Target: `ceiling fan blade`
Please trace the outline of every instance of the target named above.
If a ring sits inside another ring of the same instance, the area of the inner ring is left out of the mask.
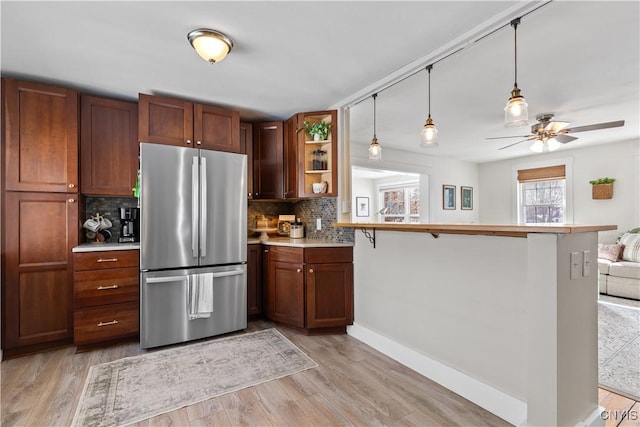
[[[554,138],[557,142],[562,143],[564,144],[572,141],[578,139],[577,137],[572,136],[565,134],[560,134],[554,137]]]
[[[567,127],[570,123],[571,122],[561,121],[551,121],[545,126],[545,130],[552,132],[557,132]]]
[[[484,139],[486,140],[502,139],[515,138],[528,138],[532,136],[533,135],[519,135],[517,136],[511,136],[493,137],[488,137]]]
[[[500,148],[498,149],[501,150],[502,150],[516,145],[521,143],[529,141],[535,139],[535,137],[530,137],[532,138],[529,138],[522,140],[519,141]]]
[[[596,130],[608,128],[619,127],[623,126],[625,122],[623,119],[618,121],[608,122],[596,124],[581,126],[576,127],[563,130],[563,133],[571,133]]]

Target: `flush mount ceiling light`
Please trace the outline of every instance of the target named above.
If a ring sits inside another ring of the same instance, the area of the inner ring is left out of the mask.
[[[211,63],[222,61],[233,48],[233,41],[226,35],[220,32],[214,30],[203,28],[199,28],[188,33],[188,39],[192,46],[202,58]]]
[[[511,96],[508,101],[504,109],[505,113],[505,126],[511,127],[528,125],[528,105],[520,90],[517,85],[517,27],[520,23],[520,18],[516,18],[510,23],[514,30],[514,59],[515,69],[514,86],[511,92]]]
[[[437,137],[438,131],[433,123],[430,112],[430,76],[433,65],[428,65],[426,69],[428,73],[428,116],[425,124],[421,132],[421,147],[434,147],[438,146]]]
[[[376,136],[376,102],[377,94],[372,94],[373,102],[373,129],[374,131],[373,136],[368,152],[368,157],[369,161],[382,161],[381,147]]]

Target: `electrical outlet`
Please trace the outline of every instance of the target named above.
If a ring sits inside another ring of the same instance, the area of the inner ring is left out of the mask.
[[[321,218],[317,218],[316,221],[316,230],[320,231],[322,228],[322,222]]]
[[[582,274],[582,261],[580,252],[572,252],[570,256],[570,279],[573,280],[580,278]]]
[[[583,277],[589,277],[591,274],[591,262],[590,251],[587,250],[582,252],[583,258],[583,264],[582,273]]]

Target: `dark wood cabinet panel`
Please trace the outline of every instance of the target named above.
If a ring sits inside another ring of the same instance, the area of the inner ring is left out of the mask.
[[[5,192],[5,213],[3,217],[5,233],[5,261],[3,293],[3,348],[10,350],[48,343],[60,342],[72,338],[72,285],[73,276],[71,251],[78,241],[78,204],[75,195],[55,193]]]
[[[247,251],[247,314],[251,316],[262,314],[263,297],[262,299],[262,246],[259,244],[249,244]]]
[[[74,253],[74,271],[111,269],[116,268],[135,267],[139,266],[139,250],[116,250],[114,251],[80,252]]]
[[[139,268],[131,267],[133,268],[117,268],[106,270],[99,270],[77,271],[74,274],[74,307],[85,307],[133,301],[137,301],[139,297]]]
[[[138,103],[139,118],[138,121],[139,128],[138,137],[139,142],[146,142],[170,145],[183,146],[193,146],[194,135],[193,134],[193,103],[166,97],[148,95],[140,93]]]
[[[307,320],[306,324],[308,328],[333,327],[348,325],[353,323],[353,264],[344,262],[340,263],[308,264],[306,268],[306,277],[307,294],[306,304]]]
[[[283,175],[284,171],[283,154],[283,122],[263,122],[254,124],[253,153],[254,181],[253,186],[254,192],[253,199],[281,199],[284,197],[283,186]]]
[[[138,111],[136,103],[115,100],[88,96],[81,96],[81,177],[81,192],[88,195],[133,196],[132,190],[136,183],[138,164]]]
[[[299,193],[298,188],[299,175],[304,167],[299,162],[298,135],[298,131],[304,133],[304,128],[298,128],[298,123],[299,115],[296,115],[285,122],[284,139],[284,192],[285,198],[297,198]]]
[[[303,265],[276,261],[272,261],[269,265],[269,271],[267,301],[267,314],[270,319],[292,326],[300,328],[304,328],[304,282]]]
[[[73,90],[36,83],[7,79],[2,79],[5,158],[5,189],[11,191],[31,191],[76,193],[78,189],[78,94]]]
[[[200,104],[194,104],[194,137],[198,148],[239,153],[240,151],[240,123],[239,114],[237,111]]]
[[[74,343],[78,345],[94,344],[100,342],[109,341],[137,335],[139,330],[139,307],[138,302],[127,302],[129,303],[113,304],[107,306],[86,308],[87,309],[76,310],[74,314]]]
[[[243,153],[247,155],[247,186],[248,198],[252,200],[254,191],[253,186],[253,148],[253,128],[252,123],[240,122],[240,153]]]

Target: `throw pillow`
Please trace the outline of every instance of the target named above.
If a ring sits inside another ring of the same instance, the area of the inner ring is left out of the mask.
[[[619,244],[598,244],[598,258],[606,259],[612,262],[616,262],[620,260],[623,254],[624,246]]]
[[[620,244],[624,245],[624,250],[622,256],[622,260],[629,261],[640,262],[640,234],[634,233],[625,233],[620,240]]]

